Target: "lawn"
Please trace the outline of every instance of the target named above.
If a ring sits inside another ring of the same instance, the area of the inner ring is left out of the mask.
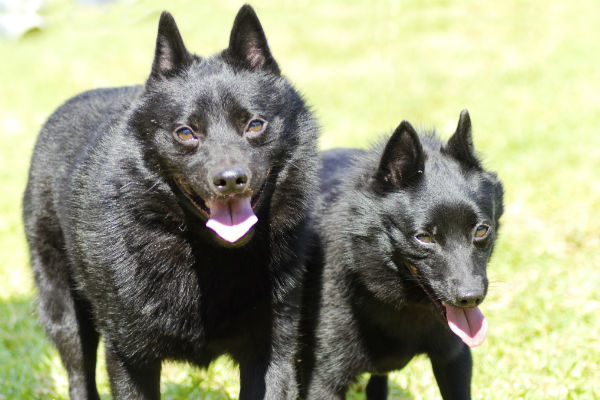
[[[500,240],[488,270],[491,282],[488,296],[482,307],[491,327],[485,344],[473,351],[475,365],[472,391],[475,399],[600,399],[600,105],[600,3],[596,0],[556,1],[398,1],[265,1],[253,2],[263,24],[273,52],[285,74],[295,83],[318,114],[322,128],[321,147],[348,146],[364,147],[405,119],[423,128],[435,127],[442,137],[448,137],[456,125],[460,110],[468,107],[473,122],[475,144],[490,169],[496,170],[506,186],[506,206]],[[225,47],[239,2],[207,0],[195,2],[124,1],[99,5],[79,5],[63,0],[50,0],[41,13],[46,25],[18,39],[0,39],[0,293],[0,399],[67,399],[66,373],[36,319],[33,288],[20,214],[20,204],[32,147],[39,128],[51,112],[67,98],[88,88],[142,83],[149,73],[159,12],[166,7],[174,14],[188,48],[206,56]],[[238,389],[237,369],[224,357],[204,371],[178,364],[166,364],[161,382],[165,399],[235,399]],[[425,399],[440,398],[427,358],[417,358],[405,369],[392,375],[391,399]],[[97,372],[102,398],[110,398],[102,359]],[[365,376],[354,387],[348,398],[363,399]]]

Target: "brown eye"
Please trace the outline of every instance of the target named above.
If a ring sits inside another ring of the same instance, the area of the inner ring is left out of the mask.
[[[266,127],[267,122],[261,119],[252,119],[248,124],[246,128],[246,132],[254,135],[263,132]]]
[[[489,230],[489,226],[485,225],[482,224],[482,225],[477,226],[475,230],[475,238],[478,239],[484,238],[488,234]]]
[[[175,139],[181,143],[186,145],[195,146],[198,140],[196,136],[191,128],[186,126],[181,126],[174,131],[174,135]]]
[[[421,234],[417,234],[415,237],[419,242],[427,244],[434,243],[434,240],[432,235],[428,233],[419,233]]]

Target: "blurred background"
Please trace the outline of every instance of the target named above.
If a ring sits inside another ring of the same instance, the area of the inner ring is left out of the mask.
[[[490,169],[497,171],[504,183],[506,208],[499,242],[488,270],[491,283],[488,297],[481,307],[491,325],[486,343],[473,351],[475,363],[472,390],[474,399],[600,399],[600,127],[600,3],[596,0],[546,1],[505,0],[500,2],[431,0],[425,1],[260,0],[252,3],[261,20],[274,55],[282,69],[312,105],[322,125],[321,147],[347,146],[366,147],[405,118],[420,128],[433,128],[446,139],[455,129],[460,110],[467,107],[473,122],[475,145]],[[21,222],[21,199],[35,136],[50,113],[69,97],[90,88],[144,83],[150,71],[159,13],[167,8],[176,19],[188,49],[205,56],[226,48],[233,19],[242,2],[226,0],[181,1],[25,0],[17,2],[0,0],[0,283],[0,399],[67,399],[67,376],[36,318],[35,297]],[[166,364],[161,377],[164,399],[235,399],[239,386],[236,367],[225,357],[203,371],[182,364]],[[392,374],[390,399],[431,399],[440,397],[427,358],[418,356],[406,369]],[[97,375],[103,398],[110,398],[102,356]],[[347,398],[362,400],[367,377],[361,377]]]

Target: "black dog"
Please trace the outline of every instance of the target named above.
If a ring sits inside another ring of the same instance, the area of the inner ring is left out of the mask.
[[[463,110],[455,133],[445,145],[432,134],[418,135],[408,122],[402,122],[387,143],[370,152],[345,149],[332,150],[324,153],[321,174],[321,195],[315,234],[320,242],[309,265],[302,326],[304,347],[299,356],[302,396],[311,399],[343,399],[349,383],[360,373],[369,372],[373,374],[367,388],[368,400],[387,398],[387,372],[403,368],[416,354],[424,353],[429,356],[443,399],[469,399],[472,362],[469,347],[479,345],[485,338],[487,323],[477,307],[487,293],[486,265],[494,246],[503,199],[502,185],[494,173],[485,171],[474,154],[469,115]]]
[[[90,91],[73,98],[55,112],[43,128],[36,145],[24,200],[24,216],[35,278],[39,291],[39,311],[47,332],[56,345],[69,376],[71,399],[98,399],[94,375],[99,335],[105,339],[107,365],[113,397],[121,399],[158,399],[162,359],[182,360],[204,367],[221,354],[228,353],[240,366],[242,399],[280,399],[297,397],[293,361],[303,267],[300,259],[307,216],[315,192],[318,157],[316,148],[317,126],[302,98],[281,74],[267,44],[260,22],[250,6],[243,6],[235,19],[228,48],[211,58],[202,58],[187,52],[171,14],[161,14],[151,74],[145,85]]]

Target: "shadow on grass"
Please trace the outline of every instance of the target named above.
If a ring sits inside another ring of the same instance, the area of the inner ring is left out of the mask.
[[[347,400],[361,400],[366,399],[365,391],[368,381],[370,377],[370,374],[362,374],[359,378],[355,383],[351,385],[348,392],[346,396]],[[414,396],[409,392],[405,390],[392,380],[393,379],[388,379],[388,399],[392,400],[414,400]]]
[[[230,396],[224,389],[207,389],[203,390],[201,383],[199,387],[185,385],[168,382],[166,384],[166,390],[162,390],[162,400],[180,400],[187,399],[210,400],[232,400],[236,398]]]
[[[0,301],[0,399],[22,400],[39,399],[68,400],[67,378],[55,348],[46,336],[43,328],[37,318],[33,298],[25,298],[16,300]],[[213,382],[210,373],[216,375],[214,381],[228,380],[223,373],[210,370],[206,371],[186,366],[181,366],[181,375],[185,376],[188,369],[190,374],[184,378],[182,383],[170,382],[163,378],[162,398],[169,400],[197,399],[228,400],[233,399],[226,390]],[[97,371],[99,390],[103,399],[110,399],[109,391],[105,371],[98,371],[104,368],[104,363],[100,360]],[[99,351],[103,352],[102,345]]]
[[[33,298],[25,298],[16,300],[0,301],[0,398],[15,400],[44,399],[67,399],[66,374],[60,363],[57,352],[45,335],[44,331],[37,319]],[[187,366],[175,367],[182,368],[183,382],[172,382],[162,377],[162,398],[166,400],[194,399],[231,400],[235,398],[230,395],[225,386],[235,386],[239,384],[230,378],[235,368],[230,361],[219,360],[206,371]],[[365,389],[369,376],[365,374],[350,388],[347,398],[351,400],[365,399]],[[389,399],[410,400],[415,398],[390,379],[389,384]],[[111,399],[105,377],[105,371],[100,371],[98,379],[99,388],[103,399]],[[105,368],[102,361],[97,369]]]

